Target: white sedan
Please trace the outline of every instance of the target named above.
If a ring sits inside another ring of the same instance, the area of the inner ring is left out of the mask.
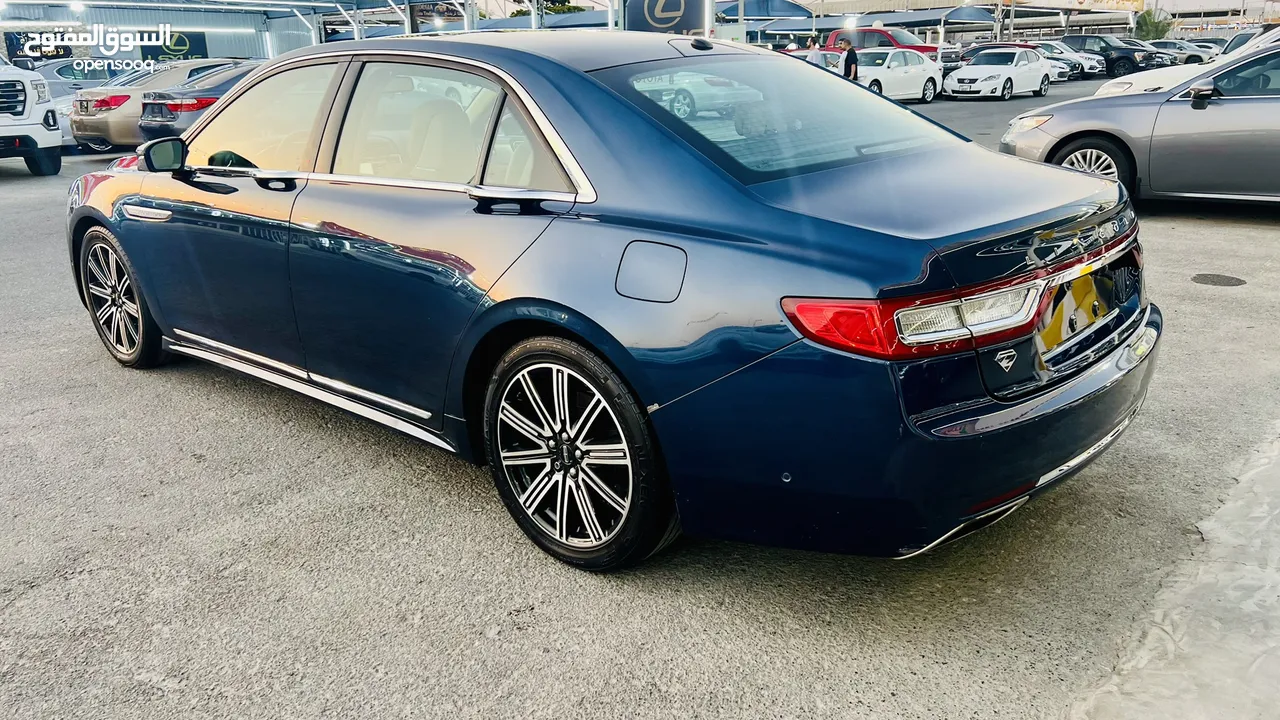
[[[1077,52],[1061,41],[1035,41],[1031,44],[1035,45],[1044,53],[1053,57],[1061,57],[1079,62],[1083,67],[1083,75],[1088,76],[1106,73],[1105,59],[1099,55],[1091,53]]]
[[[941,66],[915,50],[890,48],[857,51],[857,81],[872,91],[893,99],[904,100],[917,100],[922,103],[929,103],[934,100],[943,82],[943,71]]]
[[[970,63],[947,76],[944,85],[944,94],[953,97],[996,97],[1007,100],[1019,93],[1030,92],[1039,98],[1047,95],[1050,86],[1052,71],[1047,61],[1037,51],[1013,48],[998,48],[984,51],[976,55]]]

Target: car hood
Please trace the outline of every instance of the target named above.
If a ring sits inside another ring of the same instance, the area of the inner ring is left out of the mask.
[[[1114,181],[1004,155],[969,143],[778,180],[753,186],[752,191],[769,203],[785,209],[867,231],[930,243],[943,257],[959,285],[987,281],[1004,271],[993,271],[990,262],[1005,261],[978,249],[1018,233],[1045,231],[1117,205],[1126,198],[1123,189]],[[957,176],[971,179],[956,183]]]
[[[979,80],[984,77],[994,74],[1005,75],[1009,74],[1011,67],[1002,65],[984,65],[978,66],[970,65],[966,65],[954,71],[950,76],[958,79],[970,79]]]
[[[0,81],[7,81],[20,80],[29,83],[34,81],[44,79],[37,73],[24,70],[11,66],[0,66]]]
[[[1150,70],[1110,80],[1098,88],[1095,95],[1132,94],[1166,91],[1205,72],[1208,66],[1204,64],[1186,65],[1184,64]]]

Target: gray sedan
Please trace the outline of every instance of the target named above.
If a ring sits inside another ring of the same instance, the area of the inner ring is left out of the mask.
[[[1197,74],[1192,66],[1179,76],[1174,69],[1142,74],[1133,92],[1089,97],[1044,107],[1015,118],[1001,142],[1002,152],[1120,180],[1134,194],[1141,197],[1179,197],[1280,202],[1280,50],[1280,45],[1262,47],[1206,66]]]

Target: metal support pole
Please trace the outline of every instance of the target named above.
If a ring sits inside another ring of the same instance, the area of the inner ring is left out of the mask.
[[[1010,0],[1010,13],[1009,38],[1011,41],[1015,39],[1015,26],[1014,26],[1016,14],[1016,4],[1017,0]]]
[[[474,30],[474,0],[464,0],[463,11],[464,30],[469,31]]]
[[[540,24],[539,11],[541,4],[540,0],[528,0],[530,11],[531,25],[531,29],[539,29]]]
[[[607,4],[607,29],[611,31],[616,29],[615,26],[615,0],[606,0]]]

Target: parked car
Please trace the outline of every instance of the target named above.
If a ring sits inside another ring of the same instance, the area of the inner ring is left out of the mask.
[[[1154,57],[1150,57],[1147,51],[1129,46],[1109,35],[1066,35],[1059,40],[1075,51],[1092,53],[1103,57],[1108,75],[1118,77],[1159,66]]]
[[[925,104],[933,102],[943,81],[942,66],[927,59],[923,54],[910,50],[867,50],[858,53],[858,82],[874,92],[899,100],[916,100]]]
[[[1039,97],[1047,95],[1051,81],[1051,69],[1047,60],[1035,50],[1009,48],[984,50],[975,55],[969,63],[946,77],[943,93],[951,97],[997,97],[1008,101],[1016,94],[1027,92]]]
[[[1181,62],[1176,55],[1171,52],[1166,52],[1158,49],[1146,42],[1132,38],[1124,38],[1120,41],[1131,47],[1142,50],[1147,52],[1147,58],[1153,67],[1169,66],[1181,64]]]
[[[1254,28],[1235,33],[1223,50],[1223,54],[1229,54],[1239,49],[1256,37],[1262,33],[1261,28]]]
[[[1064,58],[1073,60],[1081,65],[1080,77],[1089,77],[1106,72],[1106,64],[1102,56],[1086,52],[1076,52],[1060,41],[1034,41],[1030,43],[1052,59]]]
[[[1149,44],[1156,49],[1173,54],[1180,63],[1202,63],[1217,53],[1208,53],[1203,49],[1185,41],[1172,39],[1153,40]]]
[[[200,59],[179,61],[157,67],[153,71],[124,77],[120,84],[108,83],[96,89],[77,91],[71,118],[72,130],[78,142],[104,152],[114,146],[135,146],[145,141],[138,125],[142,112],[142,95],[148,91],[171,87],[235,62],[229,59]]]
[[[1051,81],[1058,82],[1064,81],[1074,77],[1081,77],[1085,71],[1083,63],[1060,56],[1054,56],[1031,43],[1011,42],[988,42],[975,45],[965,50],[961,55],[961,62],[966,64],[980,53],[988,49],[1011,48],[1032,50],[1049,60],[1051,70],[1050,75]]]
[[[1140,82],[1135,82],[1130,79],[1118,78],[1106,82],[1095,91],[1096,96],[1144,92],[1156,92],[1191,80],[1208,72],[1208,68],[1195,65],[1177,65],[1171,67],[1152,70],[1144,74]],[[1234,63],[1239,59],[1261,48],[1280,45],[1280,26],[1268,32],[1254,36],[1250,40],[1231,52],[1222,54],[1208,61],[1204,65],[1221,68]]]
[[[50,61],[37,66],[36,70],[48,83],[51,94],[55,99],[70,95],[80,90],[96,88],[120,73],[103,68],[76,68],[77,63],[83,64],[85,59],[81,58]]]
[[[952,46],[941,46],[924,43],[919,37],[904,29],[892,27],[882,28],[858,28],[837,30],[828,34],[824,49],[836,51],[840,40],[848,39],[856,50],[883,48],[911,49],[921,53],[928,59],[941,65],[946,73],[961,66],[958,47]]]
[[[1002,140],[1001,151],[1022,157],[1061,165],[1121,181],[1137,196],[1280,201],[1280,87],[1280,46],[1262,47],[1226,63],[1190,67],[1201,71],[1171,86],[1152,86],[1135,93],[1101,95],[1041,108],[1017,117]]]
[[[1220,46],[1215,44],[1202,42],[1192,42],[1191,44],[1207,53],[1206,57],[1211,59],[1221,54],[1224,46]]]
[[[204,74],[177,86],[163,91],[145,92],[142,98],[142,108],[138,129],[146,140],[182,135],[212,105],[261,63],[254,61],[234,63]]]
[[[723,77],[700,73],[676,72],[666,75],[656,75],[645,79],[643,90],[648,96],[670,108],[671,112],[682,119],[695,117],[702,113],[714,113],[722,117],[732,117],[735,107],[741,104],[760,101],[759,93],[752,88]]]
[[[57,116],[47,82],[36,72],[18,68],[0,56],[0,158],[22,158],[31,174],[38,176],[57,175],[61,168],[61,136]]]
[[[1154,369],[1163,316],[1146,298],[1134,211],[1119,183],[1001,156],[814,66],[746,45],[649,33],[475,33],[428,39],[383,39],[302,49],[276,59],[226,96],[183,137],[155,140],[127,163],[81,178],[71,189],[67,239],[81,299],[108,354],[125,367],[150,367],[172,354],[196,357],[319,399],[490,467],[498,494],[531,541],[565,563],[591,570],[613,570],[649,558],[680,532],[812,549],[912,557],[996,521],[1089,463],[1124,431],[1141,405]],[[758,93],[730,118],[678,116],[648,81],[677,74],[720,78]],[[426,95],[407,133],[378,123],[380,99],[402,91],[403,76],[446,77],[481,88],[468,108]],[[937,182],[964,172],[982,183]]]
[[[1227,38],[1215,37],[1200,37],[1196,38],[1193,38],[1189,41],[1198,45],[1205,44],[1212,45],[1218,48],[1220,52],[1224,51],[1229,41]]]

